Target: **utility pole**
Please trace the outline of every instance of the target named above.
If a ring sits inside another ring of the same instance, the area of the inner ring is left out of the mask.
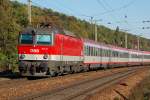
[[[128,36],[127,31],[129,30],[123,29],[119,29],[125,33],[125,48],[128,48]]]
[[[138,42],[137,40],[138,44],[138,52],[140,49],[140,36],[138,36]]]
[[[125,33],[125,48],[128,48],[127,41],[128,40],[127,37],[127,33]]]
[[[125,30],[125,48],[128,48],[128,39],[126,38],[128,38],[127,34],[128,36],[127,31],[129,30]],[[127,20],[127,15],[125,15],[124,18],[125,18],[125,22],[127,22],[126,18]]]
[[[95,32],[94,37],[95,35],[95,42],[97,42],[98,38],[98,34],[97,27],[97,23],[98,21],[102,21],[102,19],[93,20],[95,21]]]
[[[93,40],[93,17],[91,15],[90,19],[91,25],[91,31],[92,37],[91,37]]]
[[[97,42],[97,28],[96,19],[95,22],[95,42]]]
[[[31,25],[31,0],[28,0],[28,15],[29,25]]]
[[[140,36],[142,36],[142,32],[141,34],[137,36],[137,40],[138,50],[140,50]]]

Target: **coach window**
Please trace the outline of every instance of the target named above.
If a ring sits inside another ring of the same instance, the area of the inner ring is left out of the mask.
[[[99,48],[97,48],[97,56],[99,56]]]
[[[99,47],[98,52],[98,56],[101,56],[101,49]]]
[[[102,57],[106,56],[104,54],[104,49],[102,49]]]
[[[87,55],[90,56],[90,47],[88,46],[87,45],[88,53]]]
[[[96,51],[94,46],[93,49],[93,56],[95,56],[95,51]]]
[[[84,47],[84,55],[87,55],[87,52],[85,44]]]
[[[123,52],[119,52],[120,59],[121,58],[123,58]]]
[[[99,50],[99,48],[96,48],[96,56],[99,56],[98,52]]]
[[[87,52],[88,50],[87,56],[90,56],[90,48],[91,47],[87,46]]]
[[[88,46],[85,46],[86,52],[85,56],[86,54],[88,56],[89,51],[88,50]]]
[[[99,48],[97,48],[97,56],[99,56]]]
[[[95,56],[95,47],[93,47],[93,56]]]
[[[93,52],[92,53],[93,56],[95,56],[95,47],[92,47]]]
[[[94,56],[94,47],[92,47],[92,56]]]
[[[98,56],[98,48],[96,48],[96,56]]]
[[[105,56],[105,49],[103,49],[102,54],[104,58]]]
[[[93,47],[89,46],[89,53],[90,51],[89,56],[92,56],[92,48]]]
[[[95,47],[95,56],[97,56],[97,47]]]
[[[97,48],[95,46],[95,56],[97,56]]]
[[[106,57],[106,49],[104,49],[104,57]]]
[[[90,54],[90,50],[88,45],[87,47],[87,56],[91,55]]]
[[[107,50],[107,57],[109,57],[109,50]]]
[[[89,56],[91,56],[91,47],[89,45]]]
[[[107,50],[105,48],[104,53],[105,58],[107,55]]]
[[[104,50],[105,54],[105,57],[107,57],[107,49]]]
[[[115,51],[113,51],[113,57],[115,57]]]
[[[92,54],[90,55],[93,56],[94,52],[94,48],[92,46],[91,48],[92,53],[91,51]]]
[[[90,57],[92,53],[92,49],[90,45],[89,47],[89,55]]]
[[[113,57],[115,57],[115,51],[113,51]]]
[[[107,53],[105,48],[104,51],[104,55],[106,58],[106,53]]]
[[[94,46],[94,56],[96,56],[96,48]]]
[[[118,57],[118,52],[116,51],[114,51],[114,57]]]
[[[150,55],[148,55],[148,59],[150,59]]]

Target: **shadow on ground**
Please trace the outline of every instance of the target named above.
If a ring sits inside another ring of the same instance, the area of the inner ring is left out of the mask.
[[[1,71],[0,74],[0,78],[4,78],[15,79],[24,78],[20,76],[18,72],[6,71]]]

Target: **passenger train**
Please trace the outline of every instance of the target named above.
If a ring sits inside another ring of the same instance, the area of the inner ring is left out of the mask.
[[[33,28],[29,27],[20,32],[19,37],[18,51],[19,67],[20,74],[24,76],[53,76],[62,75],[65,73],[72,73],[86,71],[103,68],[123,67],[127,66],[140,65],[146,65],[150,64],[150,52],[146,51],[140,51],[129,49],[119,47],[115,46],[109,45],[104,44],[81,38],[73,37],[75,36],[66,35],[65,33],[52,28],[47,27]]]

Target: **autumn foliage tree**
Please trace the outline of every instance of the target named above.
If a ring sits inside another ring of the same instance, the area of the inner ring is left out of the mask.
[[[0,0],[0,66],[3,67],[7,66],[8,62],[10,62],[10,64],[14,65],[14,61],[16,58],[16,52],[17,38],[18,33],[17,35],[17,33],[20,27],[19,26],[16,22],[16,20],[14,16],[13,15],[14,12],[13,11],[12,5],[11,5],[10,1],[6,0]]]

